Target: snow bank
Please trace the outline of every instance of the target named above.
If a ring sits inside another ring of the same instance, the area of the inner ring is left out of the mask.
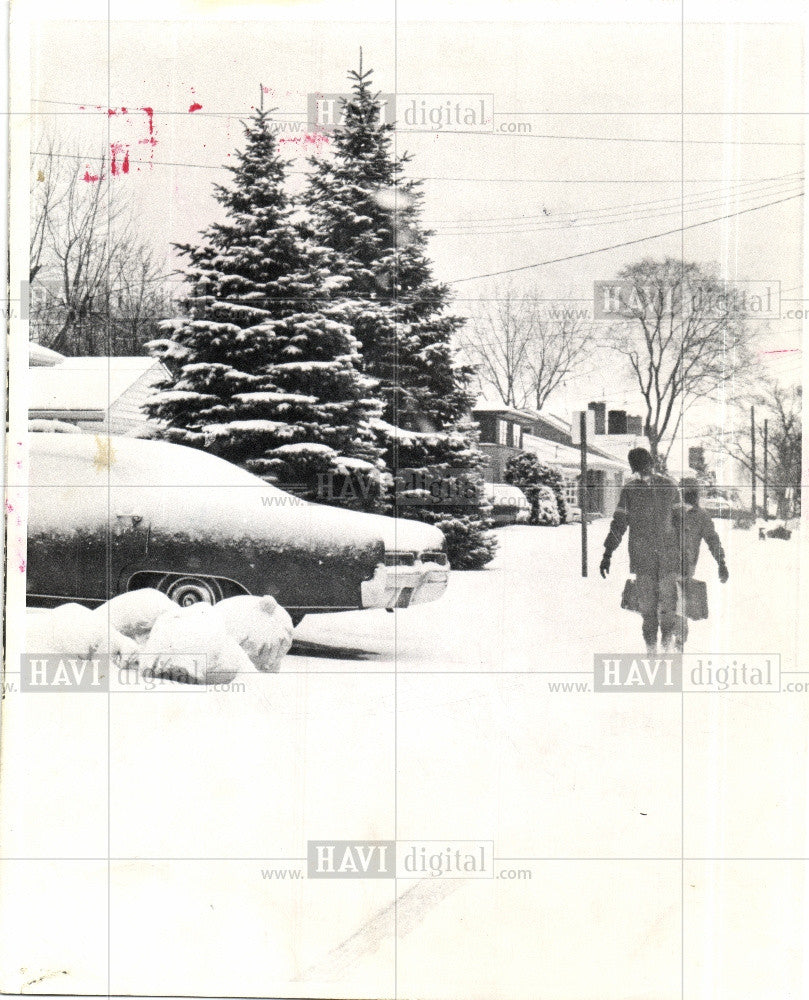
[[[84,659],[107,654],[120,665],[139,669],[145,675],[195,683],[228,683],[240,672],[277,672],[292,643],[293,624],[289,615],[272,596],[257,597],[246,595],[227,599],[214,606],[202,603],[182,608],[156,589],[144,588],[119,595],[93,610],[74,603],[68,603],[38,615],[29,628],[27,646],[30,653],[67,655]]]
[[[27,646],[30,653],[67,655],[85,659],[98,655],[107,655],[121,663],[132,661],[139,654],[139,646],[130,638],[122,634],[94,611],[75,603],[67,603],[39,615],[28,633]]]
[[[241,672],[252,672],[251,658],[228,633],[221,616],[216,613],[211,605],[199,603],[186,608],[175,605],[157,618],[144,645],[140,660],[142,675],[207,684],[227,684]]]
[[[213,611],[222,622],[229,636],[236,641],[247,654],[255,667],[262,672],[277,672],[280,668],[280,662],[291,646],[293,626],[289,615],[271,595],[260,597],[243,595],[225,599],[214,606]]]
[[[157,618],[162,614],[171,611],[176,607],[175,603],[163,593],[153,588],[143,588],[118,595],[96,609],[93,613],[101,618],[122,634],[140,644],[145,643]]]

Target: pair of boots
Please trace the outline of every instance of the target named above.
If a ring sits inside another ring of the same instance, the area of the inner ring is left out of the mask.
[[[683,652],[684,644],[682,639],[673,634],[669,635],[661,635],[661,652],[665,652],[681,654]],[[658,643],[655,641],[646,643],[647,656],[656,656],[658,652]]]

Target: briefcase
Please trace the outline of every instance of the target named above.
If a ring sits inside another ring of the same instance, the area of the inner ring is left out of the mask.
[[[708,618],[707,586],[705,582],[693,579],[685,579],[683,585],[685,610],[687,618],[694,620],[702,620]]]
[[[627,578],[623,592],[621,602],[621,608],[627,610],[640,613],[637,600],[637,587],[635,578]]]

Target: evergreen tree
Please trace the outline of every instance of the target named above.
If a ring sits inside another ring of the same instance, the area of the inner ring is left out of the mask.
[[[396,156],[392,148],[393,125],[382,120],[379,95],[370,90],[371,71],[350,73],[354,85],[330,144],[334,155],[310,158],[311,171],[304,199],[308,214],[308,234],[317,244],[334,252],[333,273],[346,280],[334,294],[346,297],[355,336],[360,341],[365,372],[379,382],[379,393],[384,403],[384,420],[376,422],[387,463],[396,476],[394,511],[398,516],[418,518],[438,525],[446,534],[451,563],[457,568],[477,568],[492,559],[496,542],[489,533],[489,504],[482,486],[482,456],[478,448],[476,430],[467,417],[475,396],[471,390],[472,370],[457,364],[451,338],[465,320],[447,312],[449,295],[447,287],[435,281],[425,247],[431,232],[421,226],[422,195],[419,182],[402,178],[408,155]],[[442,500],[433,504],[436,484]]]
[[[188,315],[167,322],[169,336],[149,345],[171,373],[146,409],[158,423],[157,435],[175,442],[209,450],[307,498],[367,509],[379,509],[389,482],[371,421],[382,413],[372,380],[360,370],[359,346],[349,323],[345,304],[329,294],[334,268],[329,251],[309,245],[292,219],[294,209],[284,189],[287,162],[280,157],[268,112],[258,111],[244,124],[246,144],[231,169],[233,177],[229,186],[215,185],[215,199],[224,207],[225,221],[210,226],[196,245],[177,246],[190,262],[185,272],[191,291],[185,304]]]

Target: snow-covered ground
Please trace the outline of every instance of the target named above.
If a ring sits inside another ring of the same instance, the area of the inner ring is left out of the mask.
[[[609,523],[602,521],[589,525],[589,577],[581,578],[580,525],[545,528],[514,526],[498,530],[500,546],[496,560],[483,571],[451,574],[447,594],[437,602],[396,612],[372,611],[308,617],[295,632],[298,641],[282,669],[332,670],[349,661],[354,670],[363,662],[402,671],[438,670],[493,671],[568,669],[592,670],[592,654],[611,650],[636,651],[643,648],[639,616],[620,610],[620,596],[629,571],[625,539],[614,557],[609,578],[603,581],[597,571]],[[710,620],[690,624],[689,652],[779,652],[789,660],[794,657],[798,617],[798,538],[760,541],[756,532],[733,529],[727,520],[717,520],[716,524],[726,552],[731,579],[724,587],[718,582],[717,568],[704,543],[696,577],[708,581]],[[318,645],[317,656],[306,654],[307,642]]]
[[[641,620],[618,607],[627,570],[624,544],[605,582],[596,573],[607,522],[591,524],[590,577],[580,578],[579,526],[502,528],[498,558],[486,571],[454,574],[441,601],[390,614],[374,611],[307,618],[277,675],[245,674],[241,691],[182,686],[99,695],[7,696],[4,810],[14,819],[4,853],[27,860],[3,864],[5,891],[26,893],[31,923],[0,927],[1,967],[25,970],[6,990],[45,975],[30,991],[364,997],[458,997],[671,998],[685,996],[802,995],[803,863],[806,854],[809,694],[598,695],[551,686],[588,679],[594,652],[638,650]],[[691,651],[781,653],[783,670],[797,670],[798,541],[763,540],[718,521],[732,578],[723,589],[707,552],[696,575],[709,582],[710,620],[692,625]],[[522,873],[492,880],[326,881],[262,876],[262,870],[301,872],[308,839],[396,839],[494,840],[497,873]],[[768,991],[756,992],[763,969]]]

